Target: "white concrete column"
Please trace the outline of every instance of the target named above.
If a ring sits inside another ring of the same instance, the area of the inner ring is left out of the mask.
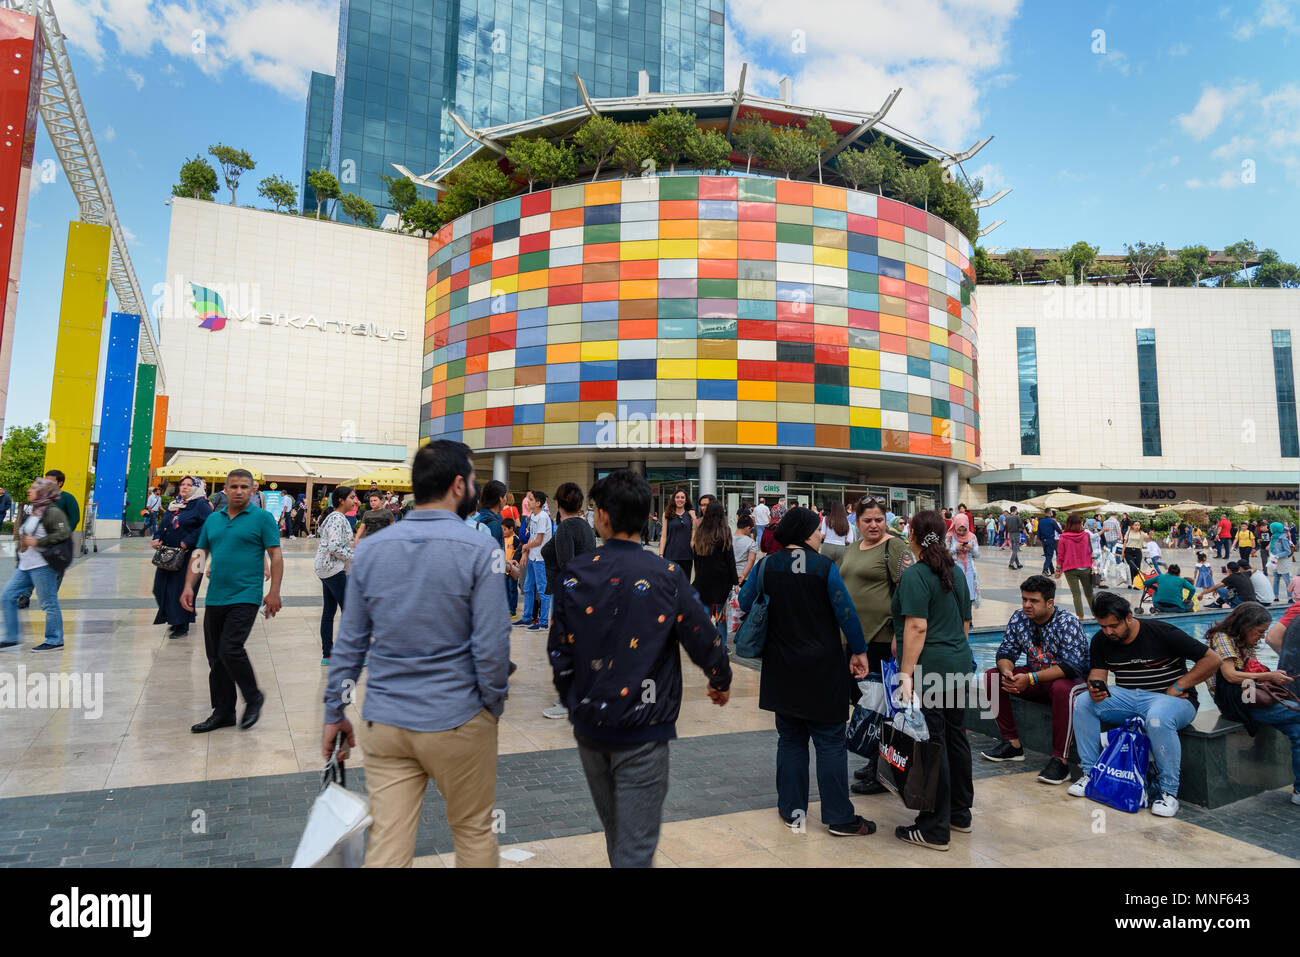
[[[493,480],[500,481],[509,488],[510,478],[510,457],[508,452],[500,451],[494,453],[493,460]]]
[[[958,489],[959,485],[959,476],[957,464],[943,464],[942,469],[942,498],[941,507],[955,510],[957,508],[959,495]]]
[[[796,466],[792,463],[784,463],[780,466],[781,472],[781,476],[780,480],[784,482],[794,482],[796,478]]]
[[[638,460],[633,460],[629,461],[628,466],[629,470],[643,477],[646,475],[646,460],[642,459]]]
[[[699,489],[698,495],[717,495],[717,465],[716,450],[709,448],[701,448],[698,471]]]

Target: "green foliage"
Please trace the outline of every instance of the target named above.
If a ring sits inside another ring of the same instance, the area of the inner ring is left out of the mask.
[[[746,156],[746,174],[750,173],[754,159],[760,159],[770,153],[774,136],[773,128],[755,111],[751,110],[744,113],[733,129],[732,142],[736,151]]]
[[[727,138],[715,130],[706,130],[694,129],[688,137],[684,152],[691,165],[703,172],[723,171],[730,168],[731,145]]]
[[[1072,262],[1065,253],[1057,253],[1053,258],[1045,262],[1039,269],[1039,277],[1050,282],[1065,284],[1074,274]]]
[[[584,162],[593,166],[592,182],[595,182],[603,165],[611,159],[622,137],[622,127],[617,121],[605,116],[592,116],[574,135],[574,141]]]
[[[811,138],[816,151],[819,183],[822,183],[822,172],[821,159],[823,154],[838,142],[838,137],[829,121],[824,115],[817,114],[807,119],[804,127],[805,131]]]
[[[1077,282],[1081,284],[1085,282],[1094,269],[1099,248],[1083,241],[1079,241],[1072,245],[1064,254],[1071,267],[1071,273]]]
[[[1300,267],[1294,264],[1281,261],[1276,251],[1272,249],[1265,249],[1259,253],[1259,265],[1255,272],[1254,280],[1262,287],[1295,288],[1300,285]]]
[[[1147,275],[1151,273],[1158,262],[1166,258],[1167,252],[1163,243],[1148,243],[1140,240],[1136,245],[1126,244],[1127,261],[1130,268],[1137,274],[1139,283],[1144,283]]]
[[[1111,279],[1125,276],[1128,272],[1128,268],[1125,264],[1108,262],[1104,263],[1099,262],[1093,266],[1091,272],[1094,278],[1103,279]]]
[[[903,157],[893,145],[881,139],[859,151],[863,154],[862,165],[862,185],[869,187],[874,187],[878,195],[883,195],[886,186],[892,188],[905,168]]]
[[[211,201],[218,188],[218,180],[216,172],[206,160],[196,155],[183,164],[179,172],[180,183],[172,187],[172,195]]]
[[[1158,260],[1154,265],[1152,271],[1154,279],[1164,282],[1166,286],[1186,286],[1191,284],[1191,274],[1186,264],[1181,258],[1169,257]]]
[[[297,204],[297,190],[293,183],[286,178],[276,175],[271,175],[260,181],[258,188],[258,194],[272,203],[278,213],[283,209],[292,209]]]
[[[868,180],[871,165],[873,161],[866,150],[846,149],[839,154],[834,160],[834,166],[839,173],[855,190],[859,190]]]
[[[688,139],[695,130],[696,117],[693,112],[682,112],[671,106],[667,111],[661,110],[647,120],[646,131],[655,157],[660,164],[667,164],[671,172],[675,172],[675,164],[684,154]]]
[[[928,182],[926,199],[922,201],[932,213],[957,227],[973,245],[978,241],[979,225],[978,214],[973,205],[974,196],[960,181],[945,182],[943,169],[936,161],[930,161],[920,168]],[[982,182],[977,179],[973,185],[976,190],[982,189]]]
[[[1191,279],[1191,284],[1196,285],[1212,271],[1209,262],[1209,249],[1202,245],[1186,246],[1176,252],[1176,257],[1184,266],[1188,275]]]
[[[308,173],[308,184],[313,190],[317,203],[317,219],[321,218],[322,207],[324,202],[331,199],[338,199],[341,194],[340,185],[336,177],[324,168]]]
[[[373,205],[362,197],[352,193],[345,193],[341,199],[341,204],[344,214],[351,218],[354,224],[363,223],[368,226],[374,226],[377,219],[377,214]]]
[[[31,482],[43,474],[46,443],[46,438],[43,425],[29,426],[13,426],[8,429],[0,455],[0,484],[11,496],[16,503],[24,502],[27,488]]]
[[[255,163],[246,151],[219,144],[210,147],[208,152],[216,159],[221,168],[226,185],[231,193],[231,205],[236,205],[236,192],[241,174],[255,168]]]
[[[1233,272],[1243,272],[1246,283],[1248,287],[1253,285],[1253,278],[1246,265],[1248,261],[1257,260],[1259,252],[1255,244],[1246,238],[1241,241],[1225,246],[1224,253],[1234,264]]]
[[[774,134],[766,164],[784,173],[787,179],[791,179],[792,174],[807,168],[817,160],[817,151],[816,144],[812,137],[801,128],[789,126],[774,128]]]
[[[975,246],[974,263],[977,282],[985,284],[1001,284],[1010,283],[1012,279],[1012,270],[1006,263],[990,259],[982,246]]]
[[[439,218],[436,204],[429,199],[421,198],[411,203],[405,211],[405,223],[408,231],[431,234],[441,227],[442,222]]]
[[[613,161],[623,169],[627,176],[640,176],[645,170],[646,160],[653,160],[655,149],[644,127],[637,125],[625,125],[622,130],[620,139],[613,153]]]
[[[1025,272],[1031,269],[1036,261],[1032,252],[1024,248],[1017,248],[1008,251],[1003,259],[1015,275],[1019,283],[1023,285]]]
[[[925,207],[928,198],[930,185],[930,178],[924,170],[919,168],[910,168],[903,171],[896,180],[897,189],[902,200],[914,206]]]
[[[412,204],[418,199],[417,185],[405,176],[396,177],[380,174],[380,178],[387,190],[390,208],[399,215],[399,229],[405,228],[407,221],[407,212]]]
[[[467,161],[456,168],[448,178],[451,194],[457,197],[456,207],[463,204],[462,196],[472,201],[472,208],[504,198],[512,191],[510,180],[501,170],[497,162],[492,159]]]
[[[576,159],[573,148],[567,144],[555,144],[548,140],[536,138],[516,138],[507,149],[507,158],[514,168],[526,177],[531,192],[536,180],[546,180],[553,186],[557,180],[572,178],[576,170]]]

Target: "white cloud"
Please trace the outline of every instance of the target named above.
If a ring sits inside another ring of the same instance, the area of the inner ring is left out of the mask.
[[[1110,67],[1125,76],[1129,76],[1131,72],[1131,67],[1126,54],[1118,50],[1110,50],[1101,57],[1100,66],[1105,67]]]
[[[962,150],[977,138],[983,118],[978,107],[981,86],[1004,65],[1008,31],[1019,10],[1019,0],[917,0],[904,10],[888,0],[834,0],[802,5],[792,17],[790,6],[763,0],[733,0],[728,5],[728,26],[734,31],[733,46],[728,49],[729,78],[739,71],[731,50],[743,50],[753,70],[757,65],[765,76],[779,75],[783,64],[791,64],[796,102],[865,113],[876,109],[894,87],[904,88],[884,123],[949,149]],[[793,48],[798,41],[807,52],[799,53]]]
[[[1255,83],[1237,85],[1229,89],[1211,86],[1204,89],[1197,103],[1189,113],[1178,115],[1176,120],[1183,130],[1198,141],[1204,140],[1216,130],[1229,110],[1233,109],[1244,99],[1258,95],[1258,88]]]
[[[104,137],[106,142],[111,142],[115,140],[117,135],[115,128],[111,123],[105,129]]]
[[[1233,189],[1243,185],[1241,177],[1241,171],[1228,169],[1222,172],[1216,179],[1205,181],[1195,178],[1186,180],[1184,185],[1189,189],[1215,188],[1220,189]]]
[[[132,69],[128,68],[125,71],[125,75],[135,86],[138,91],[142,89],[146,82],[144,76]]]
[[[1179,57],[1187,55],[1191,49],[1190,45],[1184,42],[1180,42],[1171,45],[1166,51],[1168,56],[1173,57]]]
[[[1005,88],[1011,85],[1019,79],[1018,74],[1008,72],[995,75],[988,79],[986,85],[993,88]]]
[[[1297,17],[1294,0],[1262,0],[1252,18],[1244,19],[1237,22],[1232,34],[1235,39],[1244,41],[1250,39],[1259,28],[1265,31],[1283,30],[1294,33],[1298,30]]]
[[[149,58],[159,46],[175,60],[192,63],[208,76],[219,77],[233,66],[251,79],[295,99],[305,95],[310,71],[332,72],[335,63],[339,6],[337,0],[83,0],[60,7],[60,21],[68,40],[101,67],[106,61],[105,37],[112,34],[122,55]],[[126,74],[139,88],[144,80],[130,69]]]
[[[1261,100],[1261,104],[1264,114],[1264,126],[1269,130],[1268,143],[1273,148],[1283,148],[1300,145],[1300,85],[1292,83],[1281,87]]]
[[[1211,152],[1210,157],[1216,159],[1231,159],[1247,153],[1255,148],[1255,140],[1248,136],[1234,135],[1231,139]]]

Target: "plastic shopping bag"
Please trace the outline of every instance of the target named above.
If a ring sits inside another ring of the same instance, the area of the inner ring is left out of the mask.
[[[846,745],[851,752],[868,759],[871,770],[869,780],[875,780],[874,766],[878,752],[886,705],[884,687],[879,676],[870,673],[867,678],[857,682],[863,696],[855,706],[847,728]]]
[[[898,691],[899,681],[897,661],[893,658],[882,661],[881,667],[883,687],[885,698],[885,709],[884,713],[887,718],[892,718],[900,711],[900,707],[896,702]]]
[[[727,632],[729,636],[736,634],[744,617],[741,611],[738,596],[737,594],[733,594],[727,604],[726,616],[727,626]]]
[[[1146,734],[1143,719],[1133,716],[1125,720],[1122,726],[1108,733],[1108,743],[1090,773],[1085,792],[1086,797],[1125,812],[1134,813],[1148,804],[1146,782],[1150,753],[1150,741]]]
[[[883,722],[877,762],[877,781],[900,798],[908,809],[919,811],[931,811],[935,807],[943,746],[940,742],[931,740],[918,707],[910,707],[900,712],[893,720]],[[925,729],[925,739],[918,739],[917,721]]]
[[[291,866],[295,868],[359,868],[363,863],[367,830],[372,822],[366,797],[346,789],[344,764],[332,756],[322,776],[322,788],[311,808],[307,824]]]

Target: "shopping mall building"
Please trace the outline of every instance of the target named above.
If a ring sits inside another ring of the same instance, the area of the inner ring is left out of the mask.
[[[174,199],[161,338],[174,384],[167,425],[168,459],[196,453],[243,456],[291,487],[337,483],[367,466],[405,461],[420,441],[451,437],[475,449],[479,474],[550,492],[562,481],[590,482],[620,466],[641,470],[662,493],[717,491],[731,507],[759,495],[816,503],[873,492],[905,509],[1025,497],[1058,485],[1143,505],[1169,500],[1295,502],[1299,473],[1292,338],[1300,335],[1300,300],[1293,290],[1082,286],[976,286],[969,241],[955,226],[925,211],[812,172],[803,178],[683,173],[627,177],[618,174],[506,198],[463,215],[429,239],[204,202]],[[589,113],[582,108],[480,133],[464,158],[489,156],[513,135],[570,133]],[[707,125],[725,130],[734,112],[730,93],[678,98]],[[199,324],[194,285],[226,295],[224,329]],[[640,97],[595,102],[601,112],[638,121],[663,104]],[[812,111],[747,96],[773,122],[788,122]],[[827,113],[839,135],[849,140],[859,119]],[[924,150],[900,137],[903,151],[923,160]]]

